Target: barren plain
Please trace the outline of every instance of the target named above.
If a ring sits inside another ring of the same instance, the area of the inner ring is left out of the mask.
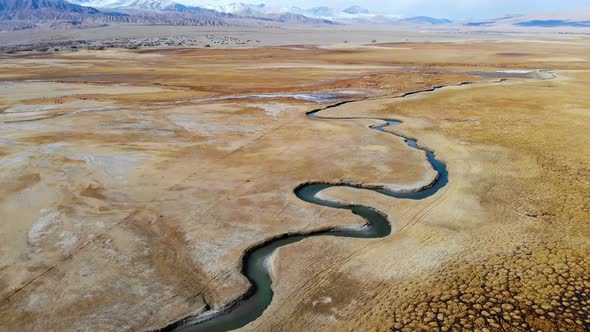
[[[414,138],[447,165],[449,183],[435,195],[421,200],[397,199],[359,188],[333,187],[320,194],[327,199],[373,207],[387,216],[393,233],[381,239],[314,237],[277,249],[270,262],[274,298],[261,317],[244,327],[244,331],[442,330],[517,331],[584,331],[590,329],[590,95],[590,40],[583,36],[523,41],[519,36],[480,40],[448,36],[444,42],[353,43],[322,45],[263,46],[237,49],[150,49],[11,54],[0,59],[0,331],[157,330],[187,317],[212,314],[248,291],[250,284],[241,272],[242,254],[251,247],[283,234],[364,224],[348,211],[322,207],[299,200],[293,191],[301,184],[315,181],[408,189],[428,186],[437,176],[422,150],[410,149],[401,137]],[[383,129],[397,135],[387,135],[367,128],[383,122],[376,119],[399,119],[403,124]],[[322,116],[360,119],[309,120],[306,112],[333,104],[355,100],[317,112]],[[405,93],[443,86],[447,87],[401,98]]]

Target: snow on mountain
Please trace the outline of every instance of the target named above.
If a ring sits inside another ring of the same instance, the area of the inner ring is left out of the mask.
[[[70,0],[70,2],[80,5],[101,8],[124,9],[149,10],[161,11],[170,10],[176,7],[184,7],[180,3],[169,0]]]
[[[180,4],[169,0],[122,0],[114,3],[111,6],[115,8],[129,8],[147,10],[167,10]]]
[[[590,11],[586,10],[579,10],[574,12],[540,13],[521,15],[508,15],[501,17],[478,21],[474,21],[464,22],[463,25],[467,27],[482,28],[486,28],[490,27],[497,28],[518,27],[527,28],[590,28]]]
[[[271,12],[269,10],[265,4],[258,4],[236,3],[232,3],[225,5],[220,5],[200,4],[201,7],[225,13],[228,13],[246,17],[251,16],[260,16]]]
[[[331,21],[323,18],[310,17],[309,15],[304,15],[305,11],[296,7],[288,8],[271,7],[265,4],[232,3],[227,5],[212,5],[214,6],[203,4],[202,7],[221,12],[228,13],[238,16],[245,17],[268,19],[280,22],[300,24],[334,24]]]
[[[424,16],[417,16],[415,17],[411,17],[402,19],[401,21],[408,23],[419,24],[435,25],[444,24],[449,24],[453,22],[447,19],[440,19]]]
[[[354,14],[369,14],[369,10],[361,7],[359,6],[352,6],[342,10],[344,13],[356,15]]]
[[[301,8],[293,6],[294,7],[284,7],[279,9],[279,12],[284,13],[305,14],[305,10]]]
[[[311,17],[332,18],[338,15],[338,11],[332,8],[325,6],[321,6],[305,10],[305,14]]]
[[[324,6],[308,9],[303,12],[304,15],[314,18],[329,20],[339,24],[362,25],[388,25],[400,23],[398,16],[375,14],[366,9],[359,6],[353,6],[340,10]]]
[[[92,6],[97,8],[117,11],[121,11],[126,13],[144,15],[156,15],[160,14],[173,15],[171,14],[183,15],[186,17],[204,17],[229,18],[233,16],[224,12],[221,12],[210,9],[195,6],[185,5],[175,1],[169,0],[70,0],[71,2],[85,6]]]
[[[108,7],[109,4],[116,2],[116,0],[69,0],[71,3],[83,6],[86,6],[98,8],[104,8]]]
[[[438,19],[422,16],[403,19],[397,16],[371,13],[368,9],[358,6],[352,6],[342,9],[338,9],[326,6],[322,6],[306,9],[295,7],[283,7],[271,6],[264,3],[255,4],[238,2],[225,4],[219,3],[212,4],[206,0],[71,0],[71,2],[79,5],[122,10],[141,10],[162,11],[193,12],[198,8],[202,10],[210,10],[222,13],[226,13],[242,17],[262,18],[287,22],[321,24],[328,23],[369,25],[373,24],[386,25],[398,24],[429,25],[447,24],[452,22],[444,19]]]

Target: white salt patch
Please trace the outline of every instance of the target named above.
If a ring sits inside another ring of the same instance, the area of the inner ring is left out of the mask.
[[[364,93],[359,90],[337,90],[335,91],[328,91],[313,93],[297,93],[285,94],[281,93],[273,94],[237,95],[222,96],[193,99],[194,102],[211,101],[220,100],[243,99],[251,99],[255,98],[260,99],[268,99],[287,98],[312,102],[319,103],[334,102],[340,100],[343,96],[360,95]],[[177,101],[181,103],[186,101]]]
[[[12,106],[3,112],[6,113],[26,113],[51,110],[58,108],[58,106],[54,105],[34,105],[18,104]]]
[[[14,140],[9,139],[5,137],[0,137],[0,145],[13,145],[18,144],[18,142]]]
[[[325,297],[321,297],[319,300],[315,300],[312,302],[312,306],[315,306],[320,303],[323,304],[328,304],[332,303],[332,298],[327,296],[323,296]]]
[[[264,110],[266,114],[275,117],[279,116],[283,113],[287,113],[292,112],[298,110],[298,107],[282,103],[253,103],[251,104],[246,104],[247,108],[248,107],[258,108]]]
[[[39,219],[31,228],[28,234],[28,240],[30,244],[34,245],[44,238],[48,235],[55,231],[55,225],[61,221],[62,211],[55,211],[44,216]]]
[[[270,275],[274,275],[275,273],[275,265],[277,250],[274,251],[274,252],[265,259],[263,263]]]
[[[76,244],[79,239],[79,238],[69,231],[64,231],[59,234],[60,241],[56,244],[60,247],[64,249],[64,254],[68,254],[70,250]]]
[[[319,192],[314,195],[315,198],[328,202],[335,203],[342,203],[340,200],[334,199],[321,192]]]
[[[111,106],[102,106],[104,107],[100,107],[81,109],[69,112],[63,115],[66,116],[76,115],[78,114],[90,112],[105,111],[113,110],[117,109],[117,107]]]
[[[128,153],[106,154],[75,152],[77,153],[68,154],[71,158],[79,160],[85,161],[88,166],[97,170],[101,171],[107,175],[114,178],[125,178],[131,171],[135,169],[142,154],[138,153]]]
[[[0,158],[0,168],[7,167],[15,167],[24,165],[31,156],[42,154],[49,154],[47,155],[55,154],[67,144],[61,143],[53,143],[37,147],[32,148],[7,157]]]
[[[369,228],[371,226],[369,226],[365,223],[366,224],[361,224],[346,226],[340,226],[334,227],[335,230],[340,231],[356,231],[358,232],[363,231]]]
[[[112,178],[126,178],[131,171],[137,168],[138,163],[144,156],[144,154],[138,153],[106,153],[72,152],[63,148],[69,144],[55,143],[29,149],[6,157],[0,158],[0,169],[9,167],[13,168],[32,163],[29,158],[40,157],[37,166],[42,167],[51,167],[49,157],[55,155],[62,155],[74,159],[83,161],[91,168],[101,172]],[[73,169],[64,168],[62,176],[64,180]]]
[[[384,184],[383,189],[389,192],[396,193],[406,193],[413,192],[419,190],[420,187],[415,184],[410,184],[408,185],[385,185]]]
[[[0,117],[15,117],[15,115],[20,116],[33,116],[44,115],[48,113],[42,111],[38,111],[36,112],[19,112],[18,114],[12,113],[4,113],[0,114]]]
[[[239,124],[218,124],[208,121],[206,123],[206,117],[198,115],[175,114],[168,117],[172,122],[188,131],[197,132],[205,136],[212,136],[235,133],[244,134],[252,134],[257,133],[267,128],[266,126],[259,126]]]
[[[505,70],[503,71],[496,71],[499,73],[516,74],[525,74],[535,72],[538,70]]]

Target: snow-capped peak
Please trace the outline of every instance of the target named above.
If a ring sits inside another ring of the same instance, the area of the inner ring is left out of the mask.
[[[114,7],[125,8],[140,9],[147,10],[163,10],[169,8],[178,4],[178,3],[174,2],[170,0],[120,0],[110,5]]]
[[[181,1],[177,2],[170,0],[70,0],[70,2],[81,5],[99,8],[116,8],[129,9],[152,10],[165,10],[175,6],[183,5],[179,2]]]
[[[338,9],[326,6],[321,6],[308,9],[303,9],[296,7],[280,7],[270,6],[264,3],[255,4],[242,2],[227,3],[222,1],[212,4],[206,0],[70,0],[72,3],[99,8],[120,9],[134,9],[160,11],[175,11],[188,12],[195,11],[198,7],[223,13],[227,13],[245,17],[261,17],[275,19],[297,18],[298,21],[309,19],[328,21],[344,24],[445,24],[451,21],[426,17],[414,17],[402,19],[398,16],[371,13],[368,9],[358,6],[352,6],[342,9]]]
[[[358,14],[369,14],[369,10],[361,7],[359,6],[352,6],[342,10],[342,12],[349,14],[355,15]]]

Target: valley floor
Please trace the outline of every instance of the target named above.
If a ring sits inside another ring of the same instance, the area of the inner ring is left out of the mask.
[[[362,220],[346,211],[320,207],[298,200],[293,191],[301,183],[316,181],[387,185],[399,188],[428,185],[436,176],[422,151],[409,148],[401,138],[366,129],[378,118],[398,119],[404,124],[387,130],[415,139],[448,165],[449,184],[434,196],[418,201],[393,199],[374,192],[350,188],[330,188],[325,198],[371,206],[387,215],[394,232],[383,239],[313,238],[278,249],[272,260],[274,299],[265,313],[243,330],[380,330],[550,330],[583,331],[590,328],[590,194],[590,96],[590,40],[584,36],[552,37],[440,35],[431,39],[418,34],[372,37],[363,33],[345,34],[348,42],[311,36],[321,47],[295,41],[283,47],[247,34],[244,40],[262,40],[256,47],[228,48],[118,49],[15,53],[0,58],[0,330],[151,330],[222,306],[244,293],[250,285],[241,272],[241,255],[246,249],[280,234],[362,224]],[[364,117],[368,119],[313,121],[304,114],[313,109],[353,98],[361,101],[321,111],[323,116]],[[450,85],[429,94],[392,99],[407,92]]]

